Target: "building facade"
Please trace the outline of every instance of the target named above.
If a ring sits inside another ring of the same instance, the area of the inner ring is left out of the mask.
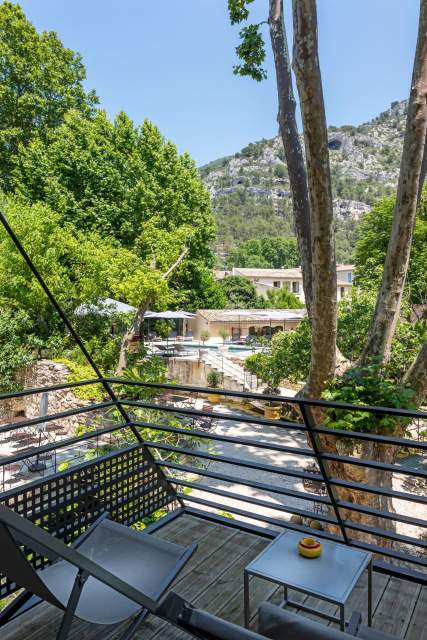
[[[191,331],[194,339],[199,340],[204,332],[209,333],[210,338],[217,338],[221,341],[223,332],[229,339],[234,341],[243,340],[250,336],[264,336],[269,337],[279,331],[288,331],[296,328],[306,314],[305,309],[286,309],[282,310],[272,309],[227,309],[223,310],[211,309],[202,309],[197,312],[196,317],[189,321]]]
[[[302,274],[301,268],[285,269],[242,268],[241,268],[235,267],[228,271],[215,271],[216,279],[221,279],[228,275],[240,276],[248,279],[255,285],[257,293],[266,297],[267,290],[278,289],[285,287],[297,296],[302,303],[305,303]],[[347,296],[351,290],[353,278],[354,265],[337,265],[337,301]]]

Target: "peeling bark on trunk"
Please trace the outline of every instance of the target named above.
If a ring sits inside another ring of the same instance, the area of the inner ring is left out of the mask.
[[[292,195],[294,220],[299,249],[303,279],[303,285],[308,315],[311,321],[312,291],[312,267],[310,217],[310,207],[305,166],[295,115],[296,103],[293,91],[290,61],[283,12],[283,0],[269,0],[269,25],[271,42],[275,64],[278,99],[278,114],[277,119],[286,159]]]
[[[145,299],[140,305],[137,310],[131,325],[124,335],[121,343],[118,363],[115,375],[119,376],[127,366],[128,359],[129,345],[133,341],[134,337],[140,334],[141,329],[145,315],[151,303],[151,299]],[[188,248],[184,248],[184,249],[178,258],[171,266],[161,277],[164,280],[168,279],[173,272],[179,265],[188,253]]]
[[[313,281],[311,366],[305,393],[314,398],[318,398],[326,382],[334,375],[336,352],[336,280],[335,244],[333,206],[326,121],[318,54],[316,0],[293,0],[294,43],[293,66],[296,75],[303,123],[306,155],[311,217],[312,263]]]
[[[423,345],[417,357],[406,373],[403,379],[403,383],[407,385],[415,391],[415,395],[414,402],[418,405],[423,403],[427,395],[427,339]]]
[[[403,290],[407,273],[415,221],[427,128],[427,3],[423,0],[420,5],[419,27],[408,108],[406,128],[392,229],[384,266],[383,278],[366,344],[361,359],[363,365],[373,357],[379,357],[386,361],[390,354],[391,343],[400,311]]]

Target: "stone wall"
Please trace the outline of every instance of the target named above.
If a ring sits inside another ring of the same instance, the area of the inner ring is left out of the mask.
[[[33,388],[46,387],[66,382],[70,371],[64,364],[43,359],[36,362],[34,366],[25,372],[23,383],[24,388]],[[1,402],[0,417],[2,422],[14,421],[37,417],[40,415],[40,405],[42,394],[32,394],[32,395]],[[84,407],[92,403],[88,400],[80,399],[69,389],[48,392],[48,414],[63,412],[75,408]],[[61,419],[57,421],[59,429],[69,433],[79,424],[85,423],[93,417],[91,413]]]

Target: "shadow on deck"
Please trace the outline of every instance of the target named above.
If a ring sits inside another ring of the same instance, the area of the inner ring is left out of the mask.
[[[153,535],[185,545],[198,542],[198,550],[174,584],[173,589],[193,604],[238,624],[243,624],[243,568],[266,547],[269,541],[265,538],[236,528],[187,514],[182,514],[155,531]],[[374,627],[406,640],[427,640],[427,587],[374,572]],[[54,640],[62,613],[50,605],[41,604],[18,618],[2,629],[1,640]],[[189,638],[187,634],[150,615],[142,625],[135,637],[139,640],[175,640]],[[68,640],[111,640],[119,638],[124,629],[123,625],[108,628],[88,624],[75,619]],[[283,590],[253,576],[251,586],[252,627],[256,628],[256,611],[263,600],[279,601]],[[362,611],[366,620],[367,578],[365,571],[346,605],[347,618],[353,610]],[[295,592],[292,598],[328,613],[335,614],[337,608],[333,605]],[[301,615],[309,615],[326,625],[326,620],[301,611]]]

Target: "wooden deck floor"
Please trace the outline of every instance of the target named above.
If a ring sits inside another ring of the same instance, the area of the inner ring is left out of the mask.
[[[175,590],[195,605],[236,623],[243,624],[243,568],[269,543],[265,538],[185,514],[171,521],[153,535],[184,544],[198,542],[198,550],[173,586]],[[374,573],[374,627],[408,640],[427,640],[427,589],[416,584]],[[1,640],[54,640],[61,614],[58,610],[49,605],[42,604],[12,622],[1,630]],[[185,640],[188,635],[150,615],[135,636],[139,640]],[[75,620],[69,638],[73,640],[114,640],[119,638],[124,627],[100,627]],[[252,577],[251,590],[251,610],[255,613],[251,624],[256,627],[256,612],[260,603],[268,598],[274,601],[280,599],[279,590],[270,583]],[[366,576],[362,576],[348,603],[347,613],[353,610],[364,611],[366,607]],[[293,593],[292,597],[324,611],[334,613],[336,607],[313,598]],[[327,624],[326,620],[317,618],[320,623]]]

